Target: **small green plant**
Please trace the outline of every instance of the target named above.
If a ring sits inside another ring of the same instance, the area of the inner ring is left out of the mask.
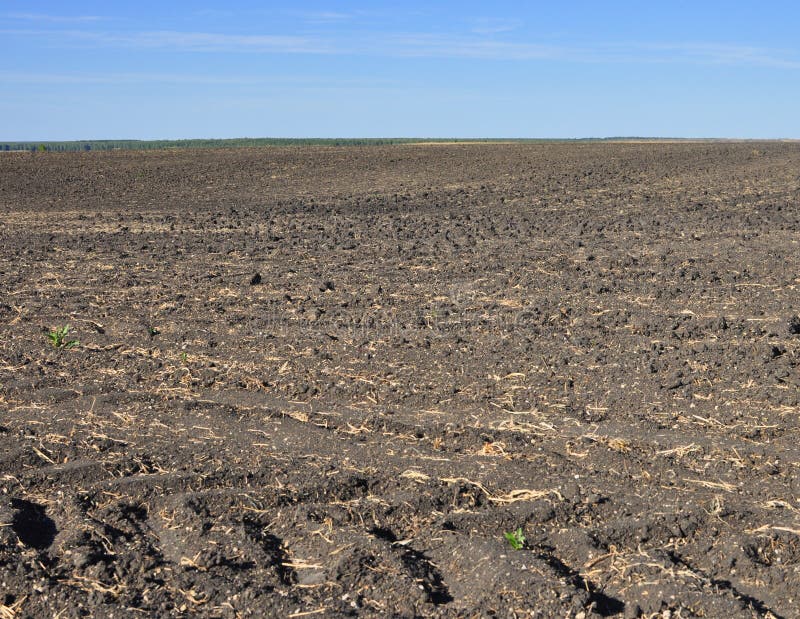
[[[148,335],[152,338],[160,334],[160,330],[156,327],[152,326],[148,326],[147,331],[148,329]]]
[[[72,339],[67,339],[71,331],[71,326],[67,324],[62,327],[58,327],[48,333],[47,337],[54,348],[61,349],[69,349],[77,345],[79,341]]]
[[[521,527],[518,527],[515,531],[511,532],[505,532],[504,535],[505,538],[514,550],[519,550],[523,549],[526,542],[525,536]]]
[[[184,352],[181,353],[180,357],[181,361],[184,365],[187,363],[188,359],[188,353],[184,351]]]

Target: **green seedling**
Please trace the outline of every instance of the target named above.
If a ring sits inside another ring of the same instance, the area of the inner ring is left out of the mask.
[[[156,327],[150,326],[148,328],[148,335],[152,338],[160,334],[160,330]]]
[[[73,340],[67,339],[71,331],[71,326],[68,324],[62,327],[58,327],[50,331],[46,336],[50,341],[51,345],[55,348],[60,349],[69,349],[78,344],[78,340]]]
[[[188,360],[188,353],[186,352],[182,352],[180,356],[181,362],[184,364],[186,364]]]
[[[526,539],[521,527],[520,527],[515,530],[517,531],[509,532],[505,532],[504,535],[505,538],[514,550],[519,550],[523,549],[526,542]]]

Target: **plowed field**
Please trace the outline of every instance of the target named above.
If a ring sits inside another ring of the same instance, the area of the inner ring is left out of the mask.
[[[0,153],[0,617],[280,616],[285,617],[798,617],[800,611],[800,145],[776,143],[481,144],[52,154]],[[69,325],[60,343],[47,335]],[[518,550],[505,538],[516,531]]]

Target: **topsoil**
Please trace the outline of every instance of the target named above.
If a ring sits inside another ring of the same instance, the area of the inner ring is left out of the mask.
[[[276,616],[287,617],[798,617],[800,609],[800,145],[787,143],[489,144],[52,154],[5,153],[0,156],[0,617]],[[70,325],[61,346],[52,345],[47,333]]]

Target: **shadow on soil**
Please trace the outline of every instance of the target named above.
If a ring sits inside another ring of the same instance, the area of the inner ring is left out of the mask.
[[[576,588],[583,589],[589,592],[590,596],[590,602],[594,604],[595,611],[601,616],[606,617],[614,616],[624,611],[625,605],[621,600],[607,595],[601,591],[592,583],[581,576],[578,572],[571,568],[554,555],[547,552],[539,553],[539,558],[546,562],[551,567],[562,577],[570,580]]]
[[[29,547],[41,550],[48,548],[53,542],[57,533],[57,528],[54,521],[46,515],[44,506],[22,499],[12,499],[12,506],[16,511],[12,523],[12,528],[22,543]]]
[[[391,544],[393,548],[398,548],[401,552],[401,560],[411,574],[419,578],[430,603],[437,605],[442,605],[453,601],[448,588],[444,582],[441,575],[429,558],[422,552],[407,547],[395,545],[398,541],[397,536],[389,529],[377,527],[370,530],[372,535]]]

